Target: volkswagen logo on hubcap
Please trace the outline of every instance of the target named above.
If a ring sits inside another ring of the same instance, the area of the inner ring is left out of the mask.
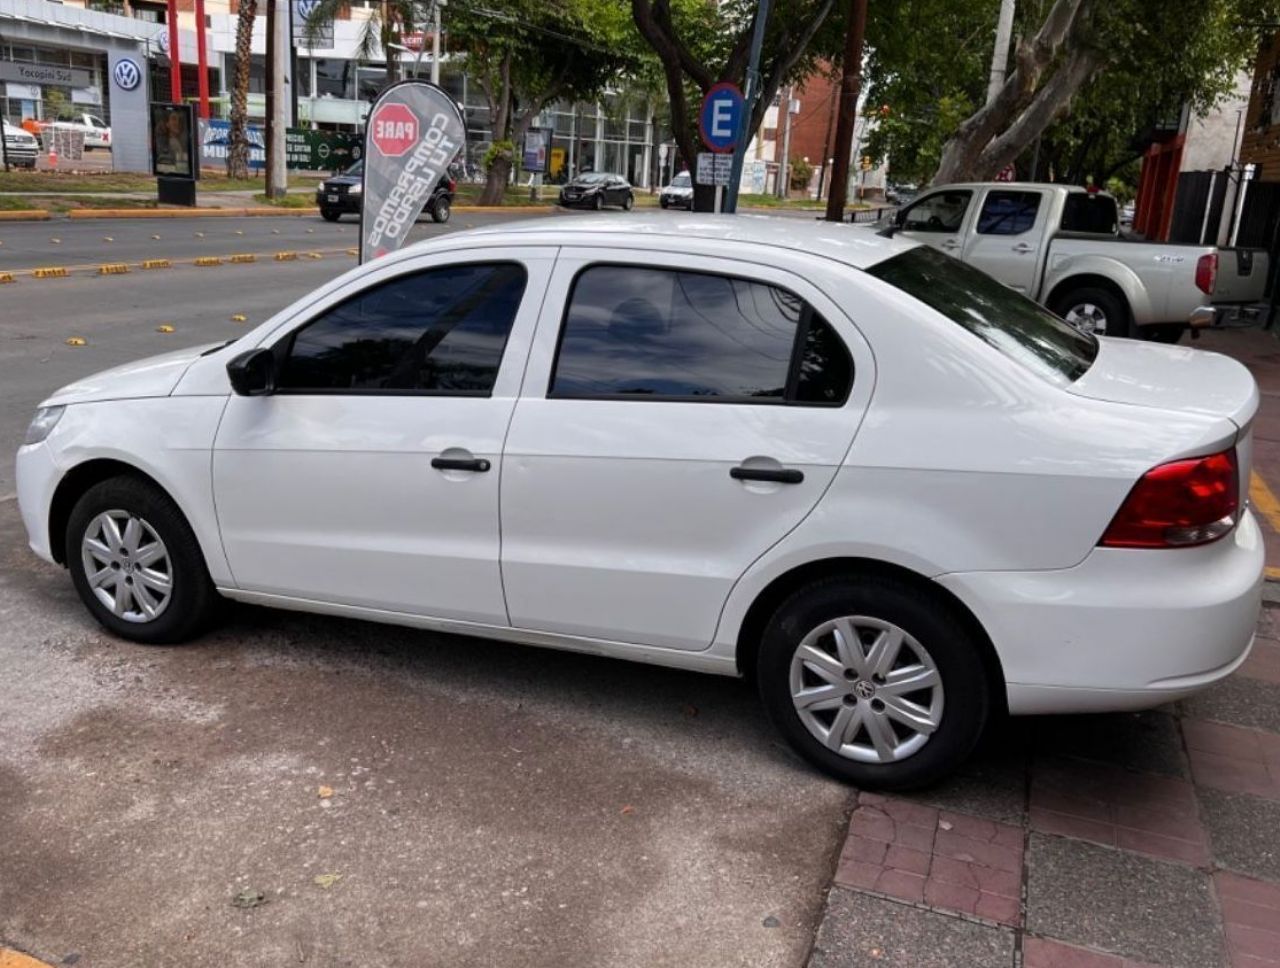
[[[871,699],[874,695],[876,691],[875,685],[871,682],[867,680],[860,680],[854,684],[853,692],[859,698],[865,700]]]

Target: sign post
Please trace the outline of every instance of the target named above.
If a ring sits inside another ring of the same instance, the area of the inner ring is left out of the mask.
[[[741,128],[744,103],[741,93],[733,83],[723,82],[712,86],[705,95],[699,115],[699,129],[701,138],[710,153],[700,153],[697,160],[697,183],[715,185],[716,196],[714,211],[721,212],[721,188],[730,183],[729,175],[720,176],[721,164],[710,160],[716,156],[723,156],[728,164],[732,164],[732,154]],[[704,154],[708,160],[704,163]]]

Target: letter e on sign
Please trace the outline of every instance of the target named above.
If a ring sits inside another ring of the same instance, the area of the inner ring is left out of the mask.
[[[403,155],[417,144],[419,124],[417,118],[408,106],[400,103],[387,103],[378,107],[369,122],[372,135],[371,139],[376,149],[385,157],[397,157]]]

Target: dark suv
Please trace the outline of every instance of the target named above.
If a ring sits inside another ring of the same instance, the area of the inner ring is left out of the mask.
[[[316,201],[322,217],[329,221],[336,221],[344,214],[360,215],[362,208],[363,174],[363,160],[356,162],[343,172],[326,180],[316,189]],[[447,172],[437,185],[425,207],[426,211],[437,224],[447,222],[451,213],[451,205],[456,189],[456,180]]]

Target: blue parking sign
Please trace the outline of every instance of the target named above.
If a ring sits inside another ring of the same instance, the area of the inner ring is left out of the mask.
[[[728,153],[734,149],[740,128],[744,106],[744,98],[737,86],[731,83],[725,82],[714,85],[705,95],[699,118],[699,124],[702,141],[711,152]]]

